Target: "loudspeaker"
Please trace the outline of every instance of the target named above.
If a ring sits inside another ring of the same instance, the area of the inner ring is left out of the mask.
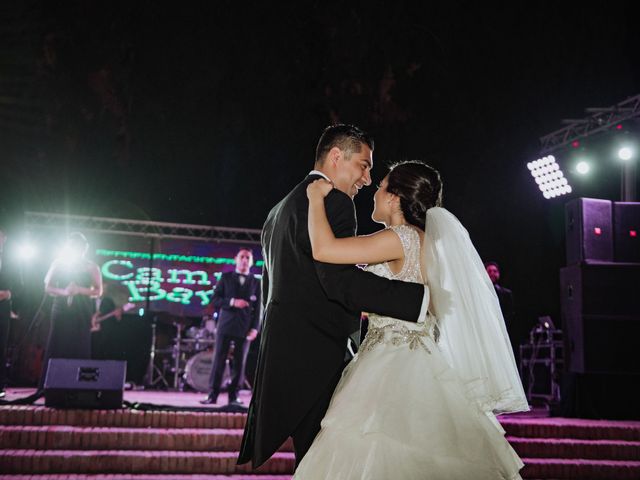
[[[640,203],[636,202],[615,202],[613,208],[614,232],[614,257],[616,262],[627,262],[640,263]]]
[[[45,405],[48,407],[65,408],[115,409],[122,408],[123,392],[126,373],[126,361],[67,359],[50,359],[44,386]]]
[[[640,411],[637,400],[640,395],[640,375],[634,374],[564,373],[562,378],[561,399],[560,408],[551,411],[551,416],[596,419],[631,420],[640,420]]]
[[[607,262],[613,262],[612,202],[607,200],[579,198],[567,202],[565,209],[566,255],[567,265],[602,261]]]
[[[561,289],[561,309],[565,342],[565,357],[569,372],[584,373],[640,373],[640,352],[637,348],[637,340],[640,336],[640,265],[611,263],[565,267],[561,269],[560,275]]]

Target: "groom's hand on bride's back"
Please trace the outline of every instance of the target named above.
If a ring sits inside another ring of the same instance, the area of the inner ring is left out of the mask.
[[[325,179],[319,179],[310,183],[307,187],[307,196],[310,201],[324,199],[330,192],[334,188],[332,183]]]

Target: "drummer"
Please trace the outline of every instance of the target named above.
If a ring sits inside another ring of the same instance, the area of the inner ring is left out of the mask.
[[[252,251],[248,248],[244,247],[239,249],[235,258],[235,271],[223,273],[215,288],[212,300],[214,308],[218,310],[218,324],[216,334],[213,365],[210,380],[210,394],[200,403],[207,404],[217,404],[226,360],[231,342],[235,344],[231,374],[231,382],[228,389],[228,404],[236,406],[244,406],[238,399],[239,382],[244,377],[245,357],[245,343],[256,339],[260,321],[260,281],[249,271],[253,264],[253,258]]]

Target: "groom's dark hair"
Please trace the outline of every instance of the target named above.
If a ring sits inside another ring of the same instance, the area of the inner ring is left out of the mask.
[[[322,165],[327,154],[333,147],[337,147],[344,151],[348,151],[349,153],[360,152],[361,148],[361,144],[366,144],[373,152],[374,146],[373,138],[356,126],[343,124],[337,124],[326,127],[320,138],[316,149],[315,164],[319,166]]]

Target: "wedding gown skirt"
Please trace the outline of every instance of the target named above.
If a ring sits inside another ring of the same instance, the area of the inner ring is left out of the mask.
[[[345,370],[335,392],[319,433],[296,471],[294,479],[305,480],[325,479],[330,480],[477,480],[520,479],[519,471],[524,465],[504,437],[504,431],[493,416],[489,417],[467,398],[463,384],[447,363],[434,340],[433,325],[411,323],[375,316],[370,319],[370,329],[358,353]]]

